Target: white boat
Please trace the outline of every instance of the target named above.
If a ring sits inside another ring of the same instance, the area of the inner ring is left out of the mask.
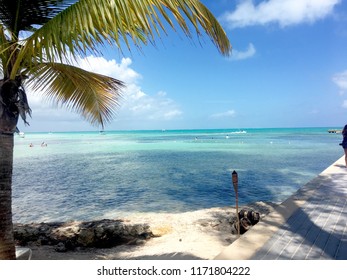
[[[19,137],[21,138],[25,138],[25,133],[23,132],[19,132]]]

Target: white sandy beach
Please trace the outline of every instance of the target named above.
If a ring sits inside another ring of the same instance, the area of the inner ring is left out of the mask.
[[[152,232],[159,237],[152,238],[139,245],[123,245],[105,249],[87,248],[80,248],[74,251],[60,252],[56,252],[54,246],[31,246],[33,252],[32,259],[37,260],[105,260],[120,259],[124,260],[129,259],[135,260],[176,259],[212,259],[237,238],[236,234],[231,233],[232,229],[230,222],[235,218],[235,209],[231,207],[224,207],[222,208],[214,208],[176,214],[164,213],[143,213],[126,217],[126,220],[132,223],[145,223],[149,224]],[[252,209],[260,213],[262,217],[272,211],[274,204],[270,203],[258,202],[244,208]]]

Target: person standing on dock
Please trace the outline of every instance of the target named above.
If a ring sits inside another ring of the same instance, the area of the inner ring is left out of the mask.
[[[347,125],[345,125],[342,131],[343,139],[342,143],[339,145],[343,145],[342,146],[344,150],[345,156],[346,168],[347,166]]]

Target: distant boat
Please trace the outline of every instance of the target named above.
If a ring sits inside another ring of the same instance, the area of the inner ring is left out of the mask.
[[[19,132],[19,137],[21,138],[25,138],[25,133],[23,132]]]

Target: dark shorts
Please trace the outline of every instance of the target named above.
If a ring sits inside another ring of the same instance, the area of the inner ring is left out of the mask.
[[[347,141],[343,141],[341,144],[344,149],[347,149]]]

